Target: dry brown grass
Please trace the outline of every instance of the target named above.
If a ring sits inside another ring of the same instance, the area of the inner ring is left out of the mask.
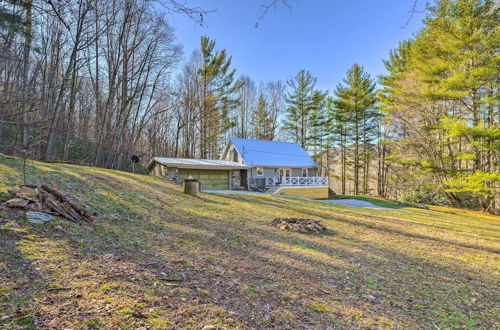
[[[223,328],[489,328],[498,327],[499,241],[499,218],[466,211],[441,208],[426,210],[406,208],[391,210],[375,210],[256,195],[203,195],[199,198],[183,195],[177,187],[161,179],[122,172],[66,165],[36,163],[36,169],[30,168],[29,179],[36,181],[40,175],[63,191],[73,195],[98,211],[102,216],[95,227],[79,226],[60,219],[43,226],[27,224],[21,212],[0,211],[0,327],[43,328],[202,328],[208,325]],[[276,217],[316,218],[322,221],[330,230],[321,235],[287,232],[268,225]],[[0,189],[19,184],[21,179],[19,159],[0,159]]]

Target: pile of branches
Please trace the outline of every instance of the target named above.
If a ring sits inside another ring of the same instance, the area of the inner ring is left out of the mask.
[[[19,208],[27,210],[52,214],[61,216],[70,221],[81,224],[84,223],[93,224],[97,215],[96,213],[88,210],[83,206],[64,195],[55,189],[46,184],[32,185],[30,184],[20,185],[20,189],[9,189],[8,191],[14,198],[7,200],[2,207],[9,208]]]
[[[296,232],[310,232],[319,233],[328,229],[318,220],[312,219],[290,218],[276,218],[269,224],[283,230],[288,230]]]

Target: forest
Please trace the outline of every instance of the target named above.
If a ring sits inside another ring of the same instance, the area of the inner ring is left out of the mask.
[[[231,50],[218,48],[217,41],[207,36],[200,39],[199,49],[190,54],[183,54],[182,41],[176,39],[174,26],[169,24],[165,11],[191,16],[194,24],[201,24],[206,13],[198,7],[187,7],[175,1],[107,0],[2,0],[0,4],[0,152],[32,159],[63,162],[122,170],[131,170],[131,155],[139,155],[143,167],[153,156],[218,159],[228,137],[237,137],[298,142],[317,160],[323,175],[329,176],[337,194],[372,195],[388,198],[479,210],[496,213],[500,206],[500,117],[499,102],[500,56],[499,5],[489,0],[438,0],[427,6],[422,28],[386,54],[384,75],[374,76],[365,70],[362,63],[353,63],[342,81],[328,90],[317,89],[316,79],[303,62],[303,69],[277,81],[255,81],[249,76],[240,74],[232,63]]]

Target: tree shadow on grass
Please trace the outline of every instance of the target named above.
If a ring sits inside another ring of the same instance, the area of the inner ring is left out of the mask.
[[[0,211],[0,328],[9,329],[17,328],[30,329],[36,329],[35,318],[36,311],[32,309],[32,304],[46,288],[47,279],[45,279],[34,264],[32,260],[25,255],[22,251],[24,243],[36,241],[37,237],[29,235],[29,232],[12,223],[14,213],[10,214],[9,213]]]
[[[207,207],[207,201],[192,198],[192,204],[181,194],[159,191],[157,197],[175,202],[181,197],[184,205],[167,208],[151,194],[146,201],[133,187],[130,193],[112,193],[116,197],[111,204],[113,209],[139,218],[132,221],[105,219],[92,228],[65,223],[65,234],[59,235],[33,226],[38,235],[67,247],[68,264],[61,265],[75,273],[69,290],[57,294],[53,317],[65,324],[81,325],[105,322],[99,326],[106,327],[115,321],[134,326],[147,326],[146,320],[165,318],[171,322],[170,327],[187,327],[193,321],[203,325],[218,318],[227,325],[241,325],[249,327],[332,327],[332,317],[342,326],[391,327],[398,325],[428,325],[433,316],[429,312],[437,306],[464,314],[469,312],[461,299],[473,290],[477,291],[486,309],[493,310],[491,302],[495,286],[491,279],[469,281],[468,273],[369,242],[342,231],[333,235],[316,236],[284,232],[266,225],[278,209],[304,217],[318,217],[328,222],[343,221],[352,226],[367,228],[362,220],[332,217],[329,211],[339,209],[303,202],[258,196],[218,196],[207,199],[226,202],[212,204],[211,212],[219,215],[202,216],[199,211]],[[383,234],[396,234],[411,240],[415,237],[388,230],[380,230],[369,222],[367,227]],[[100,203],[110,197],[105,193],[94,193]],[[486,315],[477,322],[486,327],[491,324]],[[235,203],[234,210],[229,210],[233,200],[246,206]],[[245,214],[250,208],[261,213]],[[223,219],[235,213],[235,218]],[[480,318],[474,310],[473,317]]]
[[[440,243],[459,246],[461,247],[475,249],[496,254],[500,253],[500,250],[492,247],[487,247],[474,244],[462,243],[426,235],[408,232],[387,226],[380,222],[375,223],[371,223],[361,220],[350,219],[344,216],[340,216],[336,215],[333,217],[330,215],[316,211],[311,211],[311,208],[306,208],[302,205],[298,206],[292,202],[277,201],[275,204],[274,201],[258,199],[251,199],[239,196],[238,200],[253,203],[276,207],[289,211],[290,210],[294,210],[310,216],[331,219],[338,221],[348,223],[352,225],[361,226],[378,231],[382,231],[414,238],[433,241]],[[370,220],[379,220],[389,224],[394,222],[394,219],[375,215],[370,215]],[[347,210],[343,214],[355,217],[360,216],[367,217],[368,215],[364,213],[357,213]],[[419,223],[418,226],[437,227],[431,225],[423,224]],[[407,222],[400,220],[395,220],[398,222],[404,224],[408,224]],[[322,211],[327,211],[329,209],[321,208]],[[228,195],[224,198],[233,198]],[[315,209],[319,209],[318,205]]]
[[[340,243],[336,248],[326,243],[338,235],[329,235],[324,242],[321,236],[305,235],[284,232],[264,226],[264,221],[239,223],[235,222],[224,222],[212,217],[198,218],[197,214],[185,210],[178,212],[174,221],[160,216],[154,223],[126,222],[115,221],[102,223],[95,227],[71,227],[68,235],[57,238],[46,232],[47,239],[66,241],[72,249],[73,262],[88,264],[92,261],[99,263],[97,278],[101,281],[88,293],[94,295],[105,290],[106,296],[120,298],[124,293],[142,301],[149,287],[167,277],[182,282],[175,282],[176,287],[163,287],[152,294],[164,297],[155,303],[161,306],[177,305],[164,315],[171,318],[172,311],[183,306],[198,309],[208,305],[219,306],[224,310],[238,313],[236,318],[248,326],[262,326],[261,322],[271,319],[271,311],[264,306],[277,306],[278,317],[271,324],[278,326],[321,324],[326,326],[332,314],[315,311],[314,303],[336,309],[332,313],[345,325],[351,325],[347,310],[338,305],[331,305],[330,296],[334,295],[341,298],[345,305],[363,315],[364,319],[386,318],[387,326],[399,319],[402,308],[406,324],[418,321],[409,315],[411,307],[403,301],[399,310],[391,308],[391,298],[398,294],[409,295],[404,290],[414,290],[408,298],[414,300],[436,300],[440,297],[422,297],[415,286],[415,276],[390,277],[383,270],[397,262],[402,265],[412,263],[423,267],[420,275],[427,279],[424,284],[442,277],[452,277],[458,280],[465,276],[457,272],[450,273],[443,269],[404,254],[374,246],[354,238],[349,242],[359,248],[359,252],[354,253]],[[372,303],[362,296],[375,294],[364,289],[370,283],[366,275],[375,273],[386,279],[376,283],[390,288],[390,297],[382,297],[383,302]],[[109,281],[135,290],[135,294],[115,291],[110,284],[102,289]],[[438,281],[433,284],[437,292],[451,292],[456,289]],[[104,317],[88,307],[88,315]],[[283,317],[286,309],[293,311],[293,316]],[[140,303],[155,308],[154,304],[150,301]],[[176,325],[185,326],[184,319],[179,319]],[[134,319],[135,325],[140,325],[143,321]],[[211,320],[201,317],[198,321],[207,322]],[[61,317],[68,316],[61,310]],[[119,305],[112,300],[111,305]]]

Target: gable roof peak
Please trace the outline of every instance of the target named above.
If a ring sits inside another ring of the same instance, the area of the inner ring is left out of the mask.
[[[301,167],[308,168],[317,166],[310,156],[308,154],[298,143],[292,142],[285,142],[269,140],[262,140],[242,138],[231,138],[230,142],[236,149],[242,158],[244,163],[249,166],[287,167]]]

